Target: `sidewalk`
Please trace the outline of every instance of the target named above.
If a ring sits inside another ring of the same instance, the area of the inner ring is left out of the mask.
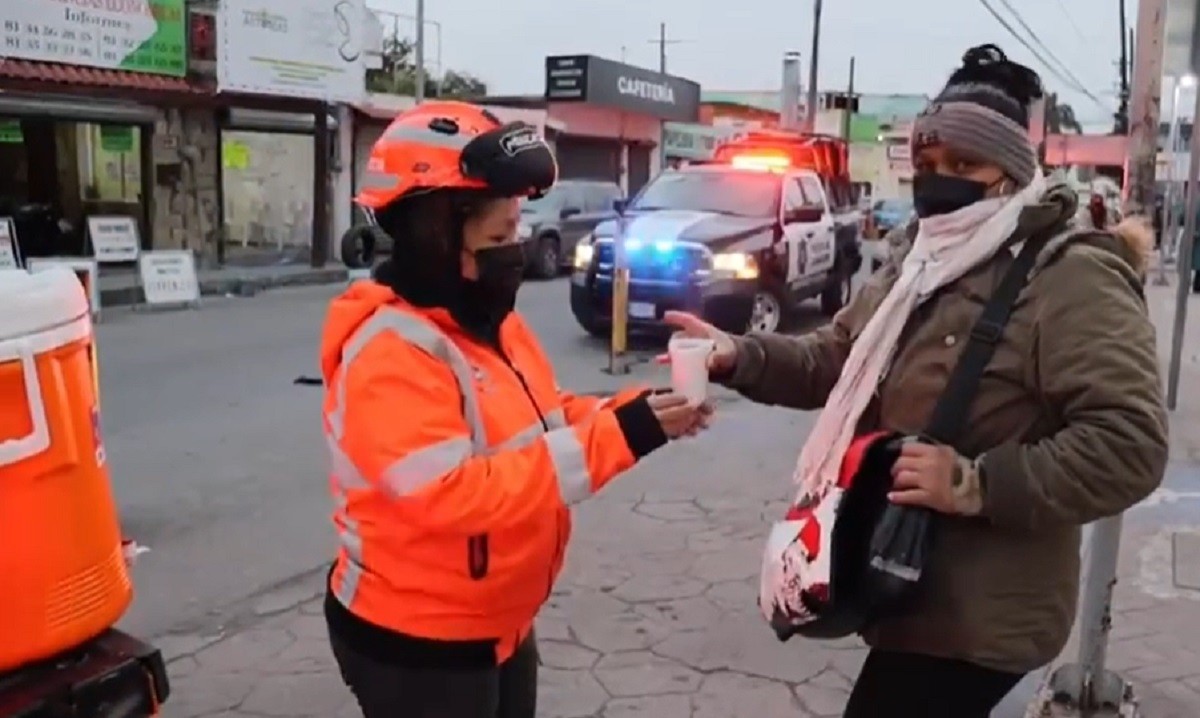
[[[575,532],[566,570],[537,624],[543,658],[539,718],[833,718],[839,715],[865,652],[857,641],[778,643],[758,615],[755,600],[764,527],[781,514],[798,443],[811,424],[811,416],[755,406],[722,396],[716,425],[704,439],[670,446],[575,512]],[[1200,715],[1200,448],[1200,300],[1192,300],[1179,411],[1172,418],[1172,464],[1163,488],[1127,516],[1109,655],[1111,667],[1136,682],[1144,718],[1194,718]],[[319,598],[324,572],[319,570],[228,618],[222,636],[174,636],[160,642],[169,658],[174,691],[163,715],[190,718],[225,716],[348,717],[360,715],[337,676],[326,642]],[[1172,291],[1152,286],[1147,294],[1158,325],[1165,365]],[[1020,718],[1041,676],[1032,675],[993,718]],[[1074,661],[1073,645],[1063,655]]]
[[[262,290],[277,287],[335,283],[347,281],[348,274],[345,267],[336,263],[331,263],[320,269],[301,264],[281,264],[262,266],[228,266],[216,269],[197,269],[201,296],[221,296],[226,295],[251,296]],[[143,296],[135,269],[122,267],[105,267],[98,278],[101,307],[123,306],[142,303]]]

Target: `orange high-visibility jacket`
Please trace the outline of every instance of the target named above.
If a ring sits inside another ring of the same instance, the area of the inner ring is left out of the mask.
[[[613,409],[639,393],[624,394],[608,403],[559,391],[550,364],[529,328],[514,311],[500,326],[501,352],[472,337],[442,308],[416,308],[379,283],[364,281],[356,283],[331,304],[322,339],[322,370],[325,381],[324,427],[332,460],[331,482],[340,547],[330,583],[332,596],[352,614],[376,626],[411,636],[443,640],[497,639],[497,661],[503,661],[528,632],[561,568],[570,531],[569,503],[588,497],[637,461]]]

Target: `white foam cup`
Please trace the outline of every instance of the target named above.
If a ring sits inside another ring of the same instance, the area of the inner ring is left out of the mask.
[[[675,336],[670,339],[668,346],[668,354],[670,361],[672,389],[687,398],[690,404],[696,406],[704,402],[707,397],[709,378],[707,363],[709,356],[715,347],[715,342],[709,339],[681,336]]]

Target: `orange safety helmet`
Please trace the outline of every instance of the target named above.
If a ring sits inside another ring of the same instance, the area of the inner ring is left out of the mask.
[[[510,197],[538,195],[549,189],[557,179],[557,165],[552,151],[533,126],[520,122],[505,124],[484,107],[457,101],[434,101],[424,103],[397,116],[372,148],[355,202],[364,208],[378,210],[416,191],[444,189],[479,189]]]

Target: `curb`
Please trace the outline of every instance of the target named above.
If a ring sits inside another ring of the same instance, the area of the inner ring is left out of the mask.
[[[345,267],[326,267],[269,275],[236,275],[200,278],[200,296],[219,296],[232,295],[242,297],[251,297],[264,290],[281,287],[310,286],[348,282],[349,272]],[[143,290],[138,286],[126,286],[99,290],[101,307],[110,307],[136,305],[144,302]]]

